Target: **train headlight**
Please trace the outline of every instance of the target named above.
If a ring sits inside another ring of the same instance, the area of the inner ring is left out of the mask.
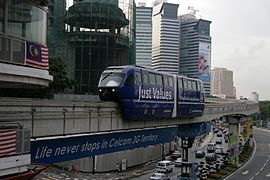
[[[99,92],[102,92],[102,89],[100,87]]]
[[[113,87],[112,92],[115,92],[115,89]]]

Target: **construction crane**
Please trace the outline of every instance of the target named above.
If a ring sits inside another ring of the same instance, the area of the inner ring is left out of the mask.
[[[193,14],[195,16],[197,14],[195,13],[200,11],[193,8],[195,7],[189,6],[188,5],[188,9],[192,15]]]

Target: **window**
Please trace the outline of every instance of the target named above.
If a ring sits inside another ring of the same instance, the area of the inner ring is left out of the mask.
[[[149,84],[149,80],[148,73],[143,73],[143,83],[145,84]]]
[[[201,91],[201,83],[199,82],[197,82],[197,90],[200,91]]]
[[[191,90],[192,90],[192,85],[191,81],[188,80],[188,89]]]
[[[187,80],[185,79],[183,79],[184,87],[184,89],[188,89]]]
[[[169,77],[169,86],[172,87],[173,87],[173,78],[171,77]]]
[[[162,86],[163,84],[162,80],[162,76],[157,74],[156,77],[157,85]]]
[[[197,91],[197,86],[195,81],[192,81],[192,89],[195,91]]]
[[[12,35],[25,38],[29,40],[43,44],[46,44],[47,22],[47,15],[46,11],[27,3],[23,0],[8,0],[8,16],[7,29],[7,33]]]
[[[142,84],[141,73],[139,72],[135,72],[135,84]]]
[[[168,87],[169,85],[168,81],[168,77],[164,76],[164,87]]]
[[[151,73],[149,74],[150,80],[150,84],[155,85],[156,83],[156,79],[155,74]]]
[[[133,86],[134,84],[134,74],[133,73],[129,74],[129,76],[127,78],[125,82],[125,86]]]
[[[183,82],[182,78],[178,78],[178,86],[181,90],[183,87]]]
[[[3,32],[3,28],[4,14],[4,1],[0,1],[0,32]]]
[[[99,86],[104,87],[115,87],[120,85],[123,79],[123,74],[121,73],[114,73],[110,72],[108,73],[104,73],[102,74],[100,79]],[[77,76],[80,75],[79,73]]]

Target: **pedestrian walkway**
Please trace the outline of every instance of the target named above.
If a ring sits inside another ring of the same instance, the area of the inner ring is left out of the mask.
[[[34,178],[34,180],[124,180],[137,177],[142,175],[145,174],[155,171],[156,161],[155,161],[142,165],[131,168],[129,168],[125,171],[120,172],[114,171],[103,173],[85,173],[73,171],[73,172],[66,171],[60,168],[54,167],[50,167],[43,172],[39,175]]]

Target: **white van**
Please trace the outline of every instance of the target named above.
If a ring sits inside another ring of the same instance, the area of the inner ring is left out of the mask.
[[[156,166],[157,167],[157,171],[159,172],[168,173],[166,172],[171,172],[173,169],[173,165],[172,161],[166,160],[162,161],[159,161]]]

